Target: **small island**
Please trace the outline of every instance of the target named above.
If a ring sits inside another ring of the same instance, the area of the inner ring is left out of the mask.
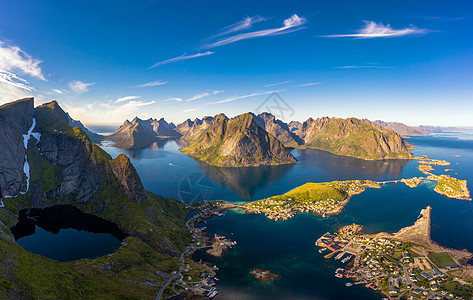
[[[232,241],[224,236],[215,234],[213,239],[212,242],[211,248],[206,251],[207,254],[211,256],[218,257],[218,258],[223,257],[223,256],[228,249],[231,248],[237,244],[236,241]]]
[[[451,163],[444,160],[431,159],[425,155],[417,158],[419,163],[418,168],[421,172],[428,176],[427,179],[432,181],[436,181],[437,185],[435,186],[434,191],[449,198],[453,198],[463,200],[471,200],[470,193],[467,186],[467,181],[458,179],[445,174],[441,175],[436,175],[430,172],[435,170],[432,165],[447,166]],[[402,179],[401,181],[407,185],[411,187],[415,187],[419,185],[423,178],[414,177],[410,179]],[[445,172],[453,171],[453,169],[444,169]]]
[[[277,279],[281,276],[276,274],[275,274],[268,270],[256,269],[253,270],[249,272],[251,274],[257,279],[261,281],[266,282],[275,279]]]
[[[409,187],[413,188],[418,187],[423,180],[425,178],[421,177],[415,177],[413,178],[405,179],[401,179],[401,182],[406,184]]]
[[[437,184],[434,190],[436,192],[450,198],[454,198],[462,200],[471,200],[469,191],[467,187],[467,180],[460,180],[456,178],[452,177],[448,175],[440,175],[438,176],[433,174],[428,177],[429,180],[437,181]]]
[[[368,180],[350,180],[346,181],[337,181],[321,183],[307,183],[284,194],[257,201],[247,203],[239,206],[248,213],[263,213],[268,218],[275,221],[286,220],[293,217],[298,212],[312,212],[324,216],[337,214],[341,212],[352,196],[364,192],[366,188],[381,188],[380,184],[376,182]]]
[[[443,160],[432,159],[425,155],[424,156],[418,157],[416,158],[420,164],[430,165],[447,166],[451,165],[451,163],[447,161]]]

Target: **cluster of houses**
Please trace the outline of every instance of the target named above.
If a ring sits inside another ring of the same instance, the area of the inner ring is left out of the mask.
[[[342,249],[347,245],[347,241],[337,235],[336,235],[329,233],[325,233],[322,237],[317,240],[316,245],[323,248],[326,248],[332,251],[338,251]]]
[[[445,272],[459,266],[452,266],[441,270],[428,258],[412,250],[412,244],[387,238],[375,237],[370,237],[354,234],[348,230],[342,235],[326,233],[316,241],[316,245],[330,250],[334,252],[342,252],[348,250],[352,253],[356,253],[352,267],[348,271],[340,268],[335,272],[335,276],[341,278],[351,278],[371,289],[378,290],[393,299],[397,299],[401,297],[413,299],[463,299],[454,295],[454,291],[445,290],[445,285],[454,279]]]
[[[245,208],[248,213],[264,213],[267,218],[277,221],[284,220],[294,217],[297,212],[314,212],[321,215],[335,213],[339,208],[340,200],[329,198],[320,200],[312,201],[293,202],[293,198],[287,198],[287,200],[274,200],[268,197],[267,199],[249,203],[245,205]]]

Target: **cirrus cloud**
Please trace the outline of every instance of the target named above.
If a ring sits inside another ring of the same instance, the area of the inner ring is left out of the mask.
[[[213,48],[225,45],[236,42],[242,40],[260,37],[268,36],[285,34],[293,32],[299,30],[304,27],[300,27],[308,22],[304,17],[300,17],[296,14],[283,21],[283,26],[275,28],[243,33],[221,39],[215,42],[204,45],[202,48]]]
[[[375,38],[383,38],[398,37],[410,35],[419,35],[426,34],[429,30],[417,28],[413,26],[400,29],[393,29],[389,24],[385,26],[381,23],[377,23],[373,21],[365,21],[365,27],[352,34],[344,34],[326,35],[322,37],[326,37],[333,38],[350,37],[362,39]]]
[[[159,66],[167,64],[184,60],[206,56],[213,54],[215,52],[209,51],[202,53],[198,53],[190,55],[187,55],[187,53],[185,53],[182,55],[177,57],[162,61],[158,62],[154,64],[150,67],[148,69],[154,68]]]
[[[168,83],[168,81],[153,81],[151,82],[150,82],[143,84],[135,86],[137,88],[147,87],[151,87],[155,86],[164,85]]]
[[[118,103],[127,101],[137,99],[141,97],[139,96],[127,96],[119,98],[115,101],[114,102],[114,103]]]

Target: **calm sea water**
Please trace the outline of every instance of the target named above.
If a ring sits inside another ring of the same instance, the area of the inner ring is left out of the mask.
[[[237,211],[230,211],[224,216],[211,219],[207,225],[209,234],[218,233],[228,235],[238,242],[238,246],[229,250],[223,258],[211,258],[203,253],[196,253],[193,257],[217,264],[219,269],[218,299],[381,299],[380,295],[362,286],[345,287],[347,280],[334,278],[334,270],[342,265],[339,261],[325,260],[314,245],[315,240],[324,233],[353,222],[364,225],[366,232],[394,232],[403,227],[413,224],[422,208],[432,205],[432,239],[443,245],[454,248],[466,248],[473,252],[473,202],[446,198],[434,192],[432,183],[427,182],[412,190],[403,184],[389,184],[380,189],[369,189],[362,194],[354,196],[341,214],[325,218],[309,214],[298,214],[292,219],[281,222],[274,222],[261,215],[243,214]],[[114,157],[123,152],[129,156],[142,178],[145,187],[155,193],[169,197],[180,198],[186,201],[209,199],[220,199],[228,201],[249,201],[284,193],[307,182],[320,182],[336,180],[359,179],[386,180],[422,176],[415,161],[368,161],[338,156],[315,150],[294,150],[293,154],[299,161],[296,165],[243,168],[219,168],[200,164],[178,151],[179,145],[174,141],[162,141],[147,149],[135,151],[125,151],[112,147],[103,147]],[[434,134],[424,137],[413,137],[408,140],[416,146],[415,155],[427,154],[436,159],[444,159],[452,163],[449,174],[469,181],[469,189],[473,191],[473,135],[467,132]],[[269,283],[261,283],[253,278],[248,272],[256,268],[268,269],[282,277]],[[436,174],[444,173],[444,167],[437,167]]]

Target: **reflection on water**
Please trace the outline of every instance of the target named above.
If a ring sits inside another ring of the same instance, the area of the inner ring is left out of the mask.
[[[329,152],[312,149],[307,150],[296,150],[298,154],[296,155],[299,160],[304,162],[304,164],[316,164],[317,168],[324,170],[330,170],[330,173],[342,173],[346,176],[355,176],[353,179],[367,178],[373,176],[387,176],[390,178],[399,178],[405,165],[412,160],[395,159],[391,160],[366,160],[350,157],[331,154]],[[338,170],[333,170],[335,168]]]
[[[59,205],[41,209],[24,209],[20,211],[18,223],[11,229],[17,243],[30,252],[40,254],[49,258],[61,261],[68,261],[86,258],[92,258],[101,256],[115,251],[121,244],[121,242],[126,236],[114,223],[98,217],[81,212],[79,209],[69,205]]]
[[[124,153],[130,158],[141,177],[146,189],[163,196],[182,199],[182,182],[190,175],[200,174],[210,180],[214,190],[212,194],[213,199],[232,201],[247,201],[261,199],[286,192],[308,182],[317,182],[354,179],[368,179],[381,181],[400,178],[405,166],[413,161],[405,160],[368,161],[355,158],[335,155],[322,151],[312,149],[302,150],[292,150],[293,155],[299,160],[296,164],[273,166],[247,167],[215,167],[193,159],[182,153],[178,149],[186,146],[185,141],[168,139],[158,141],[148,148],[137,150],[123,150],[113,147],[102,147],[115,158],[119,153]],[[195,199],[193,190],[191,199]]]
[[[272,166],[248,167],[218,167],[209,165],[203,162],[198,162],[206,176],[210,178],[215,184],[222,188],[227,188],[235,192],[242,200],[251,200],[258,189],[266,186],[284,176],[295,164],[291,164]]]

